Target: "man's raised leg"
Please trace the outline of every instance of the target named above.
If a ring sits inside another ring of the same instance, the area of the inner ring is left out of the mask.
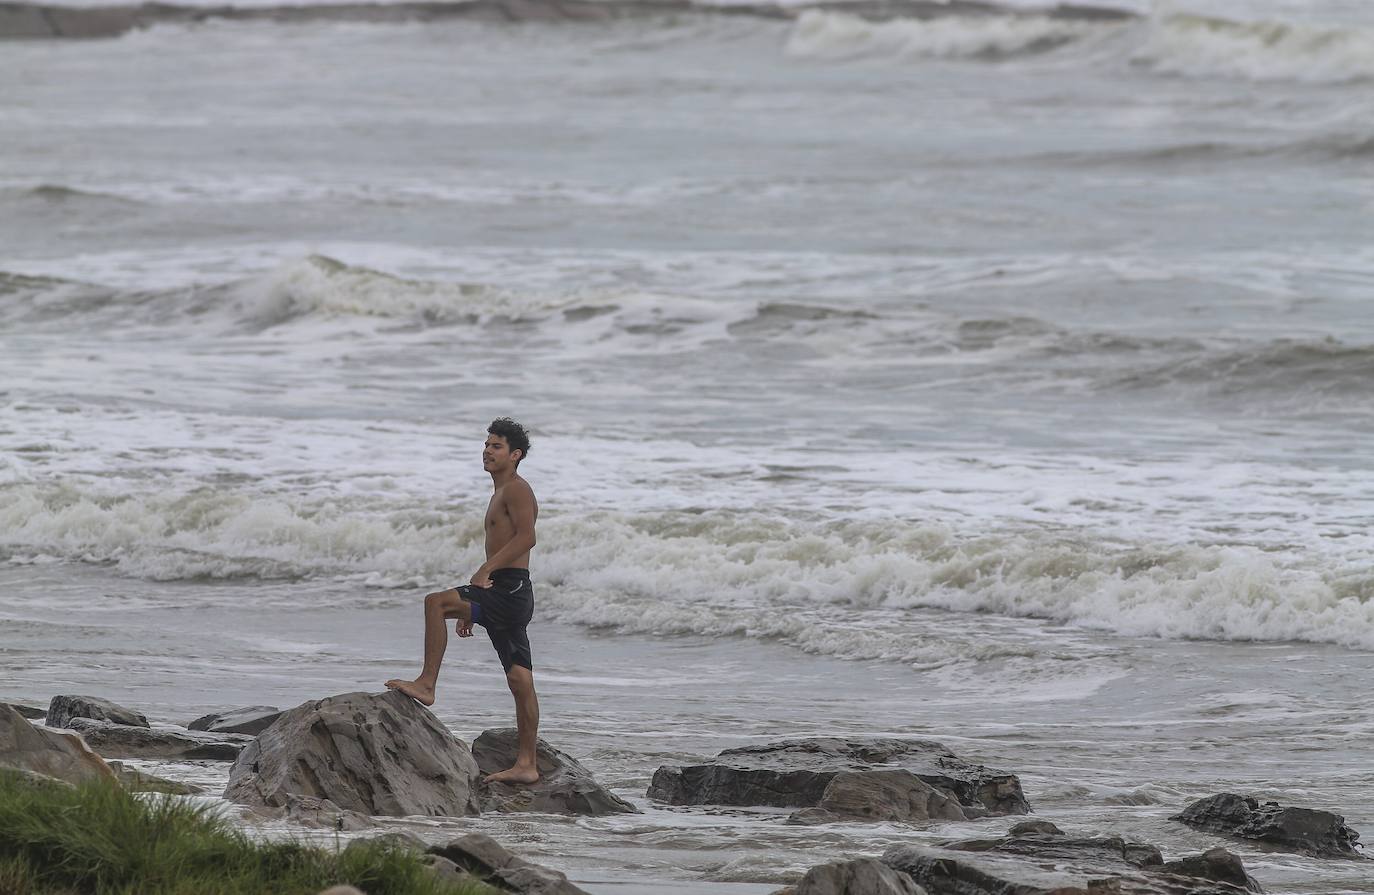
[[[518,753],[516,762],[510,769],[492,774],[485,778],[485,782],[536,783],[540,778],[537,763],[539,708],[531,670],[519,665],[513,665],[507,673],[507,681],[515,701],[518,738]]]
[[[399,690],[426,706],[434,705],[435,689],[448,638],[446,619],[457,618],[471,624],[471,605],[461,597],[459,591],[452,589],[427,595],[424,599],[424,652],[423,667],[419,676],[412,681],[393,679],[386,682],[387,688]]]

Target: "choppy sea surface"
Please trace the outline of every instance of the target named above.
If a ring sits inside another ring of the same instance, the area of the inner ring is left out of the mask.
[[[1221,842],[1167,820],[1191,799],[1228,789],[1334,811],[1373,837],[1374,536],[1374,6],[1349,0],[1124,2],[1125,16],[1052,14],[1027,7],[922,17],[796,7],[779,16],[680,10],[583,22],[214,21],[159,25],[107,39],[0,41],[0,697],[33,703],[73,690],[124,700],[167,722],[242,703],[294,704],[418,670],[420,596],[467,579],[481,558],[480,517],[490,488],[478,461],[486,423],[508,413],[534,429],[524,473],[541,499],[533,646],[547,736],[645,811],[615,820],[494,819],[408,824],[435,838],[474,826],[569,872],[594,892],[630,892],[636,884],[763,893],[823,860],[1004,828],[1005,823],[788,827],[783,813],[662,808],[643,799],[653,769],[749,742],[809,734],[919,735],[1021,774],[1036,813],[1073,832],[1114,832],[1155,842],[1172,857]],[[510,723],[509,695],[480,637],[452,645],[435,710],[462,737]],[[1270,893],[1374,892],[1367,869],[1231,844]],[[223,767],[162,769],[222,785]]]

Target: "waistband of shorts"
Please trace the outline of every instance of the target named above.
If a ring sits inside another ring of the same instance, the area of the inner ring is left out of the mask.
[[[528,569],[520,568],[501,568],[491,572],[489,577],[493,580],[506,579],[515,579],[530,580],[530,574]]]

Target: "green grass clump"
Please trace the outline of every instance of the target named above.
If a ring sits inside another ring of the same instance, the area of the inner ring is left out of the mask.
[[[256,843],[208,808],[166,796],[151,798],[135,796],[113,783],[94,783],[75,787],[37,782],[18,774],[0,771],[0,895],[313,895],[333,885],[349,884],[371,895],[483,895],[492,891],[485,886],[457,887],[434,878],[413,852],[383,842],[362,842],[340,852],[289,842]]]

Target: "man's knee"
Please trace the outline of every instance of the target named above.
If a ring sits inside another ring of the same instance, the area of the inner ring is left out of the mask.
[[[533,689],[532,671],[520,665],[513,665],[506,673],[506,677],[510,691],[515,694],[529,691]]]
[[[447,615],[459,615],[467,617],[462,611],[467,605],[457,590],[450,589],[445,591],[430,593],[425,596],[424,603],[426,611],[442,611]]]

